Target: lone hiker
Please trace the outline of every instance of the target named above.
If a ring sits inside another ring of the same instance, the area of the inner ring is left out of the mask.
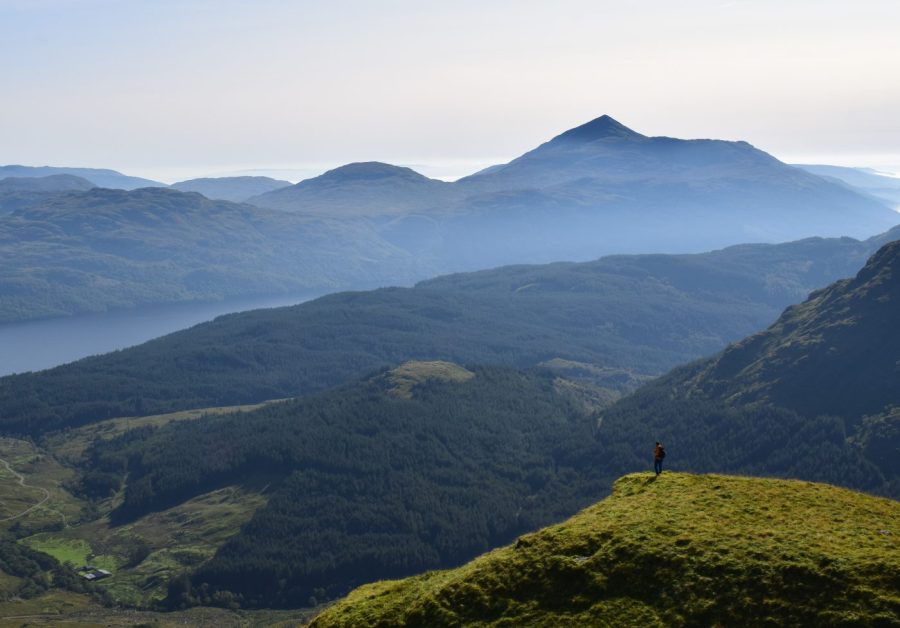
[[[664,449],[662,445],[657,441],[655,446],[654,453],[654,469],[657,476],[661,474],[662,470],[663,459],[664,459],[666,454]]]

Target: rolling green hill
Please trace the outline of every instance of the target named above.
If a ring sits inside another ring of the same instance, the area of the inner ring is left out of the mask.
[[[45,430],[121,416],[142,415],[211,406],[239,404],[306,394],[359,378],[372,370],[414,359],[529,367],[556,359],[612,370],[609,386],[626,392],[635,388],[631,373],[657,375],[676,365],[712,353],[772,322],[786,305],[799,301],[811,290],[855,272],[888,235],[863,242],[850,239],[813,239],[778,245],[744,245],[698,255],[614,256],[587,263],[512,267],[443,277],[406,288],[335,294],[293,307],[235,314],[122,351],[91,358],[43,372],[0,378],[0,430],[37,434]],[[154,192],[206,206],[218,207],[201,197],[163,190]],[[221,224],[235,211],[239,222],[245,207],[226,204]],[[223,271],[223,281],[236,279]],[[250,254],[243,248],[234,254]]]
[[[520,537],[514,544],[488,553],[460,568],[363,586],[316,618],[311,625],[315,628],[385,626],[713,626],[751,625],[858,626],[896,626],[900,620],[900,543],[900,503],[821,484],[724,476],[666,473],[656,479],[649,474],[629,475],[616,482],[612,496],[560,524]]]

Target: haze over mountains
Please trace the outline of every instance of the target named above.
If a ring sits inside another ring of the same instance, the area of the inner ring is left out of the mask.
[[[350,287],[371,287],[393,282],[407,283],[420,276],[409,254],[383,241],[365,224],[350,224],[219,201],[212,201],[200,195],[159,188],[147,188],[130,191],[96,188],[86,192],[55,195],[35,207],[21,209],[0,219],[0,322],[181,301],[220,300],[229,296],[328,291]]]
[[[813,235],[867,237],[896,225],[899,216],[879,201],[785,164],[743,142],[648,137],[631,130],[606,115],[564,133],[507,164],[496,166],[451,184],[431,180],[406,169],[378,163],[352,164],[287,188],[249,199],[252,203],[284,210],[323,213],[332,216],[367,216],[378,223],[379,233],[391,242],[437,262],[446,270],[464,270],[507,263],[589,259],[608,252],[699,251],[747,241],[785,241]]]
[[[171,187],[179,191],[196,192],[214,200],[225,200],[235,202],[243,202],[254,196],[289,186],[290,182],[262,176],[239,176],[235,177],[199,178],[174,183]]]
[[[214,242],[199,233],[216,222],[217,205],[161,191],[138,190],[114,195],[96,192],[14,192],[5,211],[17,213],[4,220],[4,281],[15,288],[0,292],[1,320],[24,320],[149,303],[282,293],[304,286],[328,286],[333,289],[379,285],[404,285],[438,274],[508,264],[590,259],[615,252],[696,252],[744,242],[788,241],[814,235],[868,237],[893,227],[900,219],[883,201],[835,180],[825,179],[785,164],[743,142],[646,137],[605,115],[556,137],[507,164],[495,166],[452,183],[429,179],[409,169],[375,162],[349,164],[294,185],[261,176],[186,180],[171,187],[202,192],[209,198],[246,199],[251,205],[231,209],[255,224]],[[125,188],[157,184],[105,170],[7,166],[0,173],[35,177],[63,173],[77,174],[95,185]],[[108,218],[92,208],[95,200],[108,210],[121,203],[113,236]],[[121,276],[138,263],[144,268],[139,290]],[[288,253],[286,235],[299,220],[305,234]],[[220,279],[180,282],[173,275],[203,273]],[[77,250],[78,266],[58,273],[50,269],[71,258]],[[256,230],[273,235],[275,242],[245,239]],[[173,203],[194,208],[169,221]],[[156,220],[166,225],[160,233],[147,233]],[[136,204],[145,208],[140,214],[123,210]],[[304,258],[304,265],[283,261],[291,256]],[[141,242],[135,248],[121,245],[126,240]],[[65,227],[58,223],[65,207]]]
[[[826,165],[813,165],[797,164],[796,166],[819,176],[838,180],[858,190],[862,190],[873,196],[887,201],[895,206],[900,208],[900,178],[888,176],[868,168],[854,168]]]
[[[130,190],[142,187],[165,187],[164,183],[143,178],[125,175],[116,171],[107,169],[43,166],[37,167],[17,165],[0,166],[0,179],[8,177],[43,177],[61,174],[72,175],[84,178],[99,187]]]

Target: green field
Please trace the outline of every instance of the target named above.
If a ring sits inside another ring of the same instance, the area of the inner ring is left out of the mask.
[[[71,568],[90,565],[113,572],[113,576],[96,583],[98,588],[107,592],[119,603],[141,607],[151,605],[165,596],[167,582],[172,575],[203,563],[267,501],[267,479],[259,476],[246,485],[225,487],[197,497],[175,507],[140,518],[126,525],[112,526],[105,515],[121,501],[121,493],[100,501],[87,509],[88,502],[71,494],[66,488],[76,482],[83,452],[95,440],[112,438],[132,429],[200,419],[205,416],[257,409],[265,404],[207,408],[139,418],[117,418],[51,435],[43,441],[42,448],[29,441],[7,438],[0,439],[0,459],[9,463],[9,469],[0,462],[0,520],[0,531],[12,533],[30,548],[48,554]],[[23,582],[21,578],[0,572],[0,600],[11,599]],[[69,593],[57,591],[64,598]],[[63,599],[49,596],[50,601]]]

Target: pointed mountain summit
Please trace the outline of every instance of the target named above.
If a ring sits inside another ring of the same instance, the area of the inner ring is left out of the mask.
[[[613,139],[647,139],[645,136],[625,126],[610,116],[605,114],[582,125],[569,130],[553,138],[551,142],[567,141],[588,142]]]

